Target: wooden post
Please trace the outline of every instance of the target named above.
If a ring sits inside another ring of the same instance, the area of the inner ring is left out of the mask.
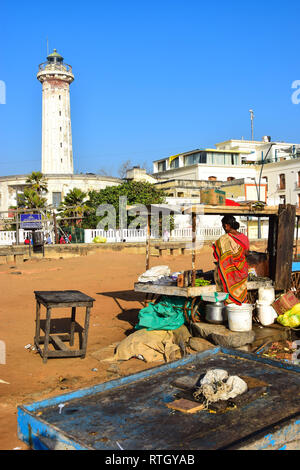
[[[59,239],[57,230],[56,215],[54,211],[53,214],[53,220],[54,226],[55,240],[55,244],[58,244],[59,243]]]
[[[275,280],[276,265],[277,243],[278,221],[278,216],[270,216],[269,219],[268,242],[268,247],[267,249],[269,261],[269,276],[274,282]]]
[[[90,319],[90,315],[91,307],[86,307],[86,312],[84,330],[83,335],[82,348],[83,354],[81,355],[81,359],[84,359],[86,355],[87,343],[88,337],[89,323]]]
[[[48,352],[50,336],[50,332],[51,316],[51,310],[53,310],[49,307],[47,307],[46,317],[45,332],[44,346],[43,355],[43,363],[46,363],[48,358]]]
[[[196,228],[197,230],[196,223],[196,219],[197,217],[196,212],[193,211],[192,214],[192,284],[193,288],[195,286],[196,272],[195,266],[196,256],[195,248],[196,242]]]
[[[299,223],[299,216],[297,216],[296,219],[297,223],[296,234],[296,240],[295,255],[294,257],[295,261],[298,261],[298,239]]]
[[[76,311],[76,307],[72,307],[71,321],[70,332],[70,343],[69,341],[70,346],[73,346],[74,344],[74,338],[75,328],[76,322],[75,324]]]
[[[278,214],[278,230],[276,252],[275,285],[275,289],[280,290],[288,290],[291,286],[291,279],[293,255],[293,246],[295,225],[296,209],[295,205],[287,204],[289,205],[279,205]]]
[[[16,214],[16,245],[19,245],[19,213],[17,209]]]
[[[35,344],[37,348],[39,347],[40,339],[40,314],[41,306],[40,302],[36,301],[36,323],[35,340]]]
[[[151,211],[150,213],[148,208],[147,221],[147,230],[146,249],[146,271],[149,269],[150,265],[150,245],[151,227]]]

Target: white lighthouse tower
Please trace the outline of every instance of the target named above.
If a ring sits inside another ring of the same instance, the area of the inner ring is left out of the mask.
[[[73,160],[72,141],[69,85],[73,82],[74,78],[71,67],[63,62],[63,57],[55,50],[47,56],[47,62],[40,64],[37,78],[42,84],[42,91],[43,95],[42,102],[42,166],[41,170],[43,174],[73,174]]]

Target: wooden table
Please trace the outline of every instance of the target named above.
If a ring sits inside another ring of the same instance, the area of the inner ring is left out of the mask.
[[[151,293],[154,294],[176,296],[181,296],[189,298],[197,297],[203,295],[209,295],[212,293],[216,292],[216,285],[214,284],[209,285],[205,286],[189,287],[178,287],[175,285],[158,285],[160,284],[143,283],[139,282],[134,284],[134,290],[137,292]],[[273,286],[273,284],[271,280],[267,281],[247,281],[247,290],[255,290],[261,287]]]
[[[177,296],[186,298],[186,301],[184,305],[184,314],[187,322],[194,321],[194,322],[199,321],[199,316],[198,311],[202,295],[210,295],[218,290],[215,284],[205,286],[189,287],[178,287],[175,285],[164,285],[138,282],[134,284],[134,290],[137,292],[144,292],[146,297],[145,302],[145,307],[157,296],[165,295],[170,296]],[[254,291],[259,289],[259,287],[268,287],[273,286],[272,280],[264,281],[247,281],[247,291]],[[188,305],[192,298],[189,308]]]
[[[84,358],[86,354],[90,314],[91,309],[93,305],[94,299],[79,291],[69,290],[64,291],[34,291],[36,299],[36,328],[34,341],[37,349],[41,355],[45,364],[47,361],[48,357],[79,357]],[[51,322],[51,313],[53,308],[67,308],[71,307],[70,330],[65,334],[50,334]],[[74,346],[74,339],[75,329],[77,325],[75,319],[77,307],[85,307],[86,311],[85,316],[85,323],[79,349],[75,350],[70,349],[63,343],[68,340],[70,346]],[[45,336],[40,336],[41,324],[40,315],[41,309],[41,305],[44,305],[46,309]],[[49,341],[54,345],[55,350],[49,350]],[[44,348],[40,349],[40,344],[44,344]]]

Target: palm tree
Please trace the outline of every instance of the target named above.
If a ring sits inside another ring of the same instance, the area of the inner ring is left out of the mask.
[[[45,209],[47,205],[47,199],[41,196],[38,192],[33,189],[29,188],[25,188],[23,192],[17,195],[17,203],[19,208],[34,209]]]
[[[84,202],[87,196],[87,194],[80,189],[76,188],[70,190],[61,203],[58,209],[59,214],[60,214],[63,220],[64,217],[70,217],[75,219],[70,221],[75,225],[81,222],[77,217],[83,217],[86,210],[88,210],[88,206]]]
[[[47,193],[48,191],[47,185],[47,181],[46,179],[41,172],[37,171],[39,172],[32,172],[28,177],[26,181],[27,184],[29,184],[31,189],[41,196],[43,193]]]

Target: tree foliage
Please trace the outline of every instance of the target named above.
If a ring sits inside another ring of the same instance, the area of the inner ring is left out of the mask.
[[[47,200],[44,196],[48,191],[47,185],[47,181],[41,172],[32,172],[28,177],[26,181],[27,186],[22,193],[17,194],[17,204],[19,208],[30,209],[45,209],[47,206]]]
[[[88,199],[86,202],[87,208],[86,217],[83,223],[84,228],[96,228],[98,223],[102,218],[96,215],[97,208],[101,205],[109,204],[115,207],[117,228],[119,227],[119,216],[120,206],[119,208],[120,197],[126,197],[127,205],[135,205],[140,204],[147,205],[164,203],[165,199],[165,195],[164,191],[156,188],[153,184],[147,182],[129,181],[117,186],[106,187],[105,189],[98,191],[93,190],[88,193]],[[128,217],[128,223],[134,219],[134,217]]]
[[[77,188],[73,188],[75,189],[70,190],[61,203],[58,209],[58,212],[61,218],[71,218],[66,223],[66,225],[81,225],[82,220],[77,217],[83,218],[88,208],[85,202],[86,196],[87,198],[87,193]]]

